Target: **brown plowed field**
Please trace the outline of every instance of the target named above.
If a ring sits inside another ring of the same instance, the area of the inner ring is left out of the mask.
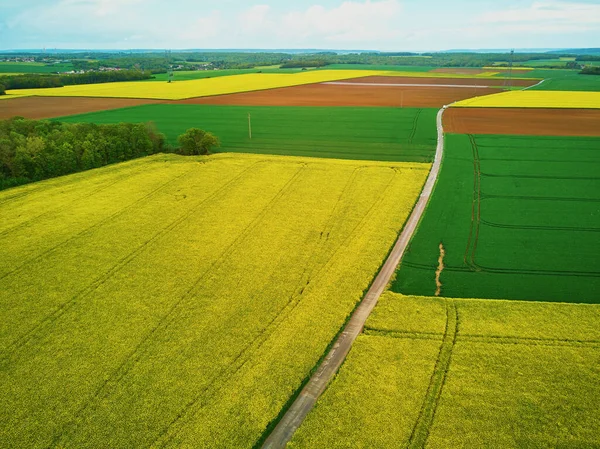
[[[483,73],[491,72],[491,70],[485,70],[477,68],[438,68],[429,71],[435,73],[459,74],[464,75],[477,75]]]
[[[444,128],[446,132],[468,134],[511,134],[561,136],[600,136],[600,110],[586,109],[536,109],[496,108],[449,108],[444,115]]]
[[[0,119],[6,119],[15,116],[20,116],[31,119],[44,119],[105,110],[155,103],[161,103],[161,100],[129,99],[99,98],[69,97],[23,97],[13,99],[0,101]]]
[[[421,87],[401,87],[373,86],[368,84],[353,86],[329,84],[315,84],[301,86],[218,96],[188,99],[175,102],[181,104],[208,104],[258,106],[327,106],[408,107],[439,107],[460,100],[470,98],[477,95],[485,95],[501,92],[501,89],[481,88],[458,88],[436,87],[432,85]]]
[[[430,85],[434,84],[451,85],[499,86],[504,85],[504,78],[500,77],[496,79],[482,78],[439,78],[417,77],[380,76],[370,76],[367,77],[351,79],[340,81],[346,83],[354,83],[363,84],[367,83],[396,84],[419,84]],[[511,82],[512,86],[527,87],[537,84],[540,80],[518,80],[514,79]]]

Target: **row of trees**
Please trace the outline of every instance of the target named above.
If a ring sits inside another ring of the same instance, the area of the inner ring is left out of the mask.
[[[179,148],[174,148],[168,144],[164,135],[158,132],[153,123],[137,124],[127,123],[100,125],[88,123],[71,124],[52,121],[37,121],[16,117],[0,122],[0,189],[72,173],[162,152],[174,152],[184,155],[209,154],[211,149],[220,145],[219,140],[212,134],[196,128],[189,129],[178,138]]]
[[[164,135],[160,134],[152,124],[132,124],[124,123],[112,125],[80,124],[70,124],[57,122],[28,120],[18,117],[0,122],[0,188],[5,188],[25,183],[49,178],[98,167],[164,151],[166,150],[166,141]]]
[[[2,84],[6,90],[15,89],[43,88],[62,87],[68,85],[95,84],[101,83],[144,80],[152,78],[152,74],[148,71],[130,70],[116,70],[114,71],[90,72],[79,74],[47,75],[32,74],[2,77]]]
[[[600,66],[587,66],[583,68],[583,70],[579,73],[583,74],[590,75],[600,75]]]

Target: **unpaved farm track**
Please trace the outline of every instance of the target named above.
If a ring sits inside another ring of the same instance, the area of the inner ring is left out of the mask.
[[[43,119],[59,117],[84,113],[100,111],[147,104],[162,103],[163,101],[159,100],[137,99],[98,98],[76,97],[39,97],[33,96],[4,100],[0,102],[0,119],[7,119],[16,116],[21,116],[30,119]]]
[[[550,136],[600,136],[600,110],[596,109],[538,109],[498,108],[449,108],[444,115],[444,125],[446,132],[464,134],[512,134]]]
[[[337,372],[348,354],[354,341],[362,330],[366,321],[389,282],[397,267],[419,222],[428,202],[436,182],[440,169],[444,144],[444,131],[442,125],[442,118],[446,105],[437,114],[438,143],[433,165],[417,203],[403,229],[391,252],[364,298],[355,310],[350,319],[321,364],[266,440],[263,446],[264,449],[284,448],[325,389]]]

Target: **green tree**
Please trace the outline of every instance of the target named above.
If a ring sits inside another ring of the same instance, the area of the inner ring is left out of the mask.
[[[0,84],[0,95],[5,95],[5,86],[2,84]]]
[[[177,152],[183,155],[205,155],[210,154],[210,150],[214,147],[218,148],[220,145],[219,139],[211,133],[197,128],[190,128],[183,134],[178,137],[178,142],[180,147]]]

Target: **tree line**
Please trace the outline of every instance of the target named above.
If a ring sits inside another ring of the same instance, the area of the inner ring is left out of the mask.
[[[43,88],[63,87],[69,85],[96,84],[103,83],[127,81],[135,81],[149,79],[153,76],[149,71],[129,70],[114,70],[116,71],[89,72],[80,74],[47,75],[31,74],[2,77],[1,81],[5,90],[18,89]]]
[[[586,75],[600,75],[600,66],[585,66],[580,73]]]
[[[179,147],[175,148],[168,144],[164,135],[158,131],[152,122],[139,124],[128,123],[106,124],[78,123],[74,124],[55,121],[39,121],[15,117],[8,120],[0,121],[0,190],[23,184],[90,169],[162,152],[173,152],[184,155],[198,155],[209,154],[211,149],[220,145],[219,139],[211,133],[195,128],[189,129],[178,138]]]

